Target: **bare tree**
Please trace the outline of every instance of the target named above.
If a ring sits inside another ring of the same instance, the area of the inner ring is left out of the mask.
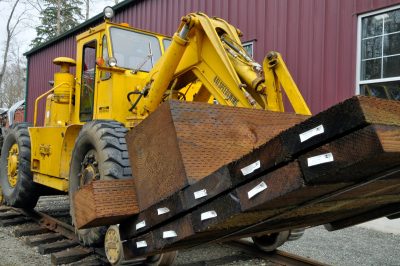
[[[24,12],[21,13],[14,21],[14,23],[12,22],[13,20],[16,8],[20,0],[16,0],[13,5],[10,13],[7,20],[6,29],[6,38],[4,51],[3,60],[3,64],[0,71],[0,87],[1,89],[3,80],[6,70],[7,66],[10,47],[11,40],[15,37],[16,29],[18,25],[23,19]]]
[[[61,0],[57,0],[56,4],[57,8],[57,20],[56,20],[57,22],[56,27],[57,31],[57,35],[60,35],[61,31]]]
[[[28,0],[30,1],[26,1],[26,4],[33,8],[39,13],[41,13],[43,10],[42,1],[40,0]]]
[[[85,20],[88,20],[89,18],[89,12],[90,4],[90,0],[85,0],[86,10],[85,16]]]
[[[85,20],[88,20],[90,16],[90,6],[92,2],[92,0],[84,0],[85,8],[86,9],[85,16]]]
[[[119,1],[117,0],[115,0],[115,4],[118,4]]]
[[[0,106],[5,107],[11,107],[15,103],[20,100],[24,98],[25,87],[25,83],[26,67],[25,69],[26,62],[24,57],[20,55],[20,50],[18,45],[13,45],[13,49],[10,49],[9,55],[10,59],[10,63],[7,68],[4,75],[2,87],[1,92]]]

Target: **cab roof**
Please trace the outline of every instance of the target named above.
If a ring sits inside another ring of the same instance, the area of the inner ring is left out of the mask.
[[[34,48],[23,54],[28,57],[36,53],[65,39],[82,33],[89,29],[91,27],[95,27],[103,22],[104,22],[104,18],[103,13],[99,13],[99,14],[84,22],[72,29],[50,40],[37,47]],[[140,0],[125,0],[114,6],[113,5],[113,9],[116,15],[121,11],[130,6],[140,2]],[[162,37],[168,37],[161,34],[155,33],[151,33],[158,35]],[[141,29],[137,29],[141,31],[146,32]]]

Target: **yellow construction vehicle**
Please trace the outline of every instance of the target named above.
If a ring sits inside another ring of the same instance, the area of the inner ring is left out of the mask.
[[[119,24],[111,22],[113,12],[111,8],[105,8],[105,22],[77,36],[77,60],[61,57],[54,59],[53,63],[60,66],[60,71],[54,74],[54,87],[36,99],[35,105],[34,124],[21,123],[13,127],[5,140],[1,160],[1,184],[5,200],[8,205],[25,208],[33,208],[42,193],[74,193],[81,186],[94,180],[131,178],[132,174],[124,136],[129,129],[137,125],[150,114],[164,101],[171,99],[202,102],[239,107],[270,110],[284,112],[283,95],[286,95],[296,113],[308,115],[310,111],[289,73],[280,54],[276,52],[268,53],[262,66],[253,60],[243,48],[240,39],[241,31],[219,18],[211,18],[201,13],[194,13],[183,17],[179,28],[172,38],[151,32],[135,29],[124,23]],[[95,244],[102,240],[105,231],[103,227],[77,230],[80,239],[87,244]],[[37,114],[38,103],[45,98],[46,104],[44,126],[39,126]],[[76,77],[70,73],[70,68],[76,66]],[[71,207],[72,219],[74,214]]]

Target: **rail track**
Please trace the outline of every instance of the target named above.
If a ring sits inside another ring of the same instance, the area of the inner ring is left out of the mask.
[[[80,245],[78,240],[75,235],[74,228],[70,223],[69,211],[65,206],[44,209],[39,207],[38,210],[26,210],[14,208],[6,206],[0,206],[0,226],[12,226],[30,223],[29,227],[15,229],[12,234],[16,237],[24,237],[24,243],[29,246],[36,247],[41,255],[50,254],[52,265],[81,265],[85,266],[109,265],[105,256],[103,248],[88,248]],[[250,258],[254,258],[263,259],[270,262],[270,265],[291,265],[310,266],[327,265],[308,258],[302,257],[279,250],[273,253],[267,253],[255,247],[251,242],[243,240],[224,242],[223,245],[236,248],[240,250]],[[214,265],[223,264],[230,259],[219,259],[219,263],[215,261],[212,263],[196,262],[193,264],[210,265]],[[139,260],[131,265],[139,265],[142,261]]]

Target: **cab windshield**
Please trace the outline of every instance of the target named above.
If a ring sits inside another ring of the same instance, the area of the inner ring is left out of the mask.
[[[117,60],[117,67],[126,68],[139,71],[149,72],[161,56],[160,44],[157,38],[153,36],[133,31],[115,27],[111,27],[110,30],[113,57]]]

